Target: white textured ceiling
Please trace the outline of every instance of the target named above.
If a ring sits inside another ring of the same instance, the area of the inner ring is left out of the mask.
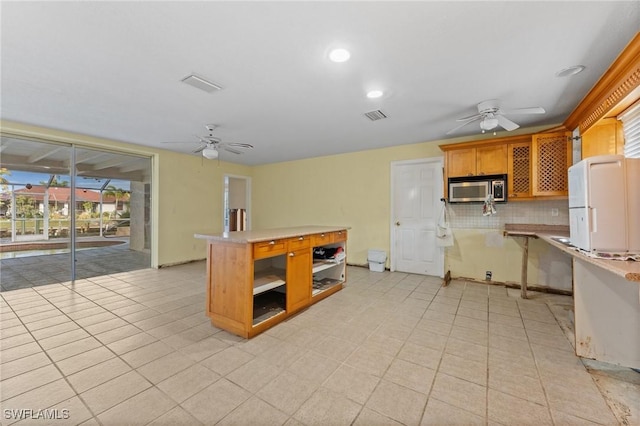
[[[199,147],[195,135],[205,135],[204,124],[219,124],[215,134],[225,142],[253,143],[255,149],[240,156],[224,152],[224,160],[253,165],[470,135],[481,132],[476,122],[447,137],[446,132],[457,125],[456,118],[474,114],[479,101],[498,97],[505,109],[542,105],[547,114],[509,116],[523,127],[562,123],[640,28],[640,1],[501,2],[178,2],[1,2],[1,118],[137,144],[187,152]],[[204,93],[179,81],[194,72],[224,87],[220,92]],[[339,64],[327,61],[327,51],[337,45],[352,51],[351,61]],[[579,63],[587,69],[573,78],[556,78],[555,72]],[[380,108],[389,118],[372,123],[363,113]],[[365,98],[366,90],[379,87],[387,94],[376,101]],[[162,141],[195,141],[191,144],[163,144]]]

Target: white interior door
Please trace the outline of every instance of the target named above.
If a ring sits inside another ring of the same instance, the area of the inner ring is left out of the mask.
[[[442,205],[440,200],[443,196],[443,163],[442,158],[394,162],[391,163],[392,194],[391,255],[391,270],[442,277],[444,273],[444,249],[436,245],[436,226]]]

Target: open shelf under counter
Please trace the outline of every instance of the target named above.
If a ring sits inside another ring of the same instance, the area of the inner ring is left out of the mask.
[[[253,296],[257,295],[276,288],[286,284],[285,277],[287,271],[274,268],[269,268],[271,269],[260,271],[256,271],[254,275],[253,286]]]
[[[323,271],[343,264],[345,260],[337,261],[339,262],[327,260],[319,260],[315,259],[313,264],[312,269],[313,274]]]

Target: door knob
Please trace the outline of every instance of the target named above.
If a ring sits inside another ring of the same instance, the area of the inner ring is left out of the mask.
[[[396,224],[396,226],[400,226],[400,222],[398,221],[394,224]]]

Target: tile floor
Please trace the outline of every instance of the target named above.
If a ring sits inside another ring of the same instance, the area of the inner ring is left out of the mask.
[[[0,290],[5,291],[57,283],[69,280],[71,275],[70,268],[70,257],[69,253],[59,254],[51,254],[35,256],[26,256],[21,252],[14,252],[17,257],[0,259],[0,268],[2,275],[0,282]],[[76,256],[76,275],[79,279],[100,276],[110,273],[125,272],[148,268],[151,264],[149,253],[129,249],[129,243],[112,246],[78,250]],[[113,238],[100,238],[94,237],[95,240],[104,240]],[[81,238],[85,240],[90,238]]]
[[[204,262],[158,270],[148,269],[0,293],[1,332],[0,403],[3,424],[166,425],[220,424],[225,425],[406,425],[447,424],[516,425],[619,424],[591,376],[575,353],[546,301],[568,298],[537,294],[529,301],[502,287],[457,281],[443,288],[437,278],[395,273],[374,273],[362,268],[349,267],[347,288],[248,342],[211,326],[204,314]]]

